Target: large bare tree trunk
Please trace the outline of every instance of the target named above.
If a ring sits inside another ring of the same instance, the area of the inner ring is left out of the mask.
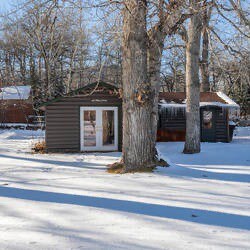
[[[165,33],[161,31],[155,30],[153,34],[149,34],[149,38],[148,59],[148,73],[149,81],[151,84],[151,88],[154,93],[153,106],[153,112],[151,117],[152,129],[154,137],[155,142],[157,138],[157,130],[158,114],[158,110],[160,83],[161,81],[160,76],[161,64],[162,54],[164,46],[164,40],[166,35]]]
[[[173,8],[170,1],[168,6],[164,0],[158,0],[158,16],[159,20],[148,32],[149,45],[148,48],[148,73],[149,81],[151,84],[151,88],[154,93],[154,108],[151,119],[152,125],[152,130],[156,141],[157,131],[158,113],[158,109],[159,99],[158,101],[161,79],[160,75],[161,69],[161,65],[162,55],[164,47],[164,41],[167,35],[171,36],[173,34],[177,31],[179,26],[187,19],[188,16],[182,15],[183,3],[181,2],[176,2]],[[170,12],[166,12],[167,9]]]
[[[201,92],[209,92],[210,90],[209,75],[209,71],[208,66],[209,68],[208,60],[209,54],[208,45],[209,47],[208,31],[206,30],[205,29],[203,33],[202,48],[202,59],[200,64],[201,82]]]
[[[186,46],[186,96],[187,100],[186,115],[186,139],[183,153],[200,153],[200,109],[199,105],[200,101],[200,94],[199,71],[199,53],[200,49],[201,29],[202,28],[200,14],[196,14],[191,17],[188,27],[188,40]],[[193,0],[189,2],[191,2],[193,9],[199,10],[198,5],[198,0]]]
[[[123,142],[123,159],[125,167],[125,172],[136,171],[143,169],[155,167],[155,137],[152,130],[151,118],[154,110],[153,107],[154,94],[151,90],[151,86],[148,80],[147,71],[147,37],[146,24],[147,2],[146,0],[126,0],[124,2],[126,6],[123,13],[123,42],[122,46],[123,52],[123,59],[122,63],[123,69]]]
[[[205,3],[203,7],[205,7],[205,10],[203,14],[202,15],[202,23],[203,27],[202,34],[202,56],[200,64],[201,82],[201,89],[200,87],[201,92],[208,92],[210,91],[209,72],[209,38],[208,29],[211,12],[212,8],[211,7],[207,9],[207,3]]]

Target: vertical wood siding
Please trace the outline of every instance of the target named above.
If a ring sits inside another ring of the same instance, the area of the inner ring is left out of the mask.
[[[186,120],[185,111],[180,109],[175,111],[170,109],[164,109],[159,112],[158,135],[158,141],[185,141]],[[215,124],[214,129],[215,138],[214,142],[229,142],[229,135],[228,114],[228,110],[213,106],[206,107],[201,107],[201,112],[204,110],[209,110],[213,111],[213,115],[215,116],[214,120]],[[201,122],[202,124],[202,119]],[[202,130],[202,125],[201,128]]]

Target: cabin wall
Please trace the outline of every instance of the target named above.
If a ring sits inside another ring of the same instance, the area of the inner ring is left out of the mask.
[[[157,141],[185,141],[186,127],[186,120],[185,109],[183,108],[178,109],[174,108],[166,108],[168,109],[163,109],[159,111],[159,119],[157,135]],[[230,142],[229,135],[228,114],[228,110],[218,107],[213,106],[207,107],[201,107],[201,112],[204,110],[208,110],[213,112],[214,120],[213,119],[214,124],[213,129],[214,137],[213,142]],[[201,122],[201,140],[206,141],[202,139],[202,135],[204,131],[202,129],[202,120]]]
[[[169,108],[171,109],[160,109],[159,112],[159,121],[157,135],[157,141],[185,141],[186,119],[185,113],[185,109],[183,108],[179,109],[173,108]]]
[[[122,147],[122,104],[121,100],[116,96],[112,96],[108,94],[100,93],[96,93],[89,96],[83,96],[65,97],[56,102],[49,104],[46,108],[46,145],[48,152],[80,152],[80,107],[89,106],[93,107],[97,106],[109,106],[118,107],[118,150],[121,151]]]

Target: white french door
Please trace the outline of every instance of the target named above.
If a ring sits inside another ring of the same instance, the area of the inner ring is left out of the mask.
[[[81,151],[114,151],[118,150],[118,107],[80,107],[80,116],[81,146]]]

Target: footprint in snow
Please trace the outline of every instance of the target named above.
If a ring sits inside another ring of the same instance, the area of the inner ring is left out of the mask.
[[[53,169],[51,168],[43,168],[42,171],[45,172],[49,172]]]

